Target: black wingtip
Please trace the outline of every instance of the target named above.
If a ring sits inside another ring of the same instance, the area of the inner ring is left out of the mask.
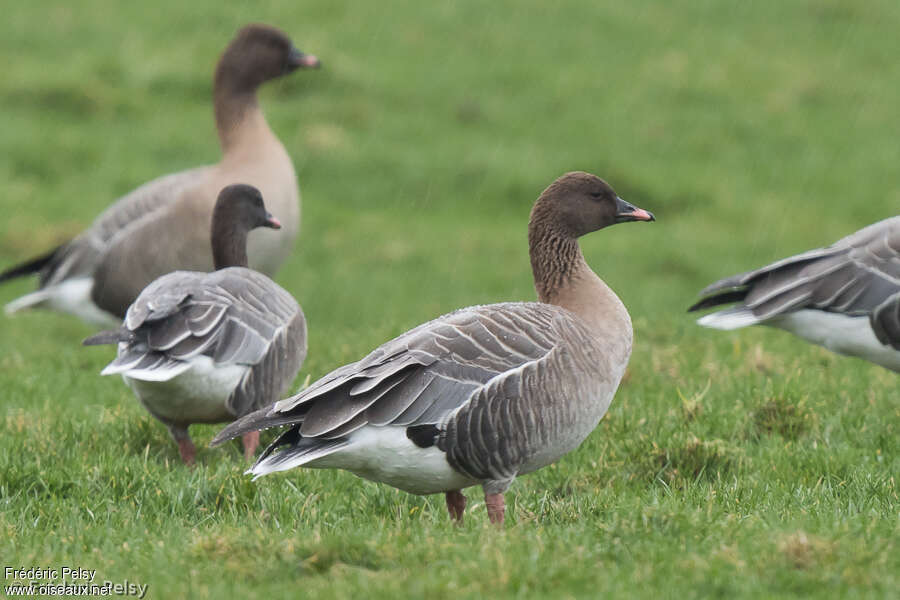
[[[40,272],[45,266],[53,260],[57,253],[63,246],[61,245],[44,254],[9,268],[0,274],[0,284],[10,280]]]
[[[747,290],[743,289],[741,290],[730,290],[711,296],[704,298],[688,308],[687,312],[693,312],[726,304],[743,301],[747,294]]]
[[[710,298],[704,298],[689,307],[686,312],[690,313],[696,311],[701,310],[710,306]]]

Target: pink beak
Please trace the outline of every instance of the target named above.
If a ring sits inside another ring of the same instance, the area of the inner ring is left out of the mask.
[[[644,221],[654,221],[655,219],[653,215],[644,209],[636,208],[637,209],[630,214],[635,220]]]
[[[280,229],[282,226],[279,220],[271,214],[267,213],[266,218],[266,226],[273,229]]]

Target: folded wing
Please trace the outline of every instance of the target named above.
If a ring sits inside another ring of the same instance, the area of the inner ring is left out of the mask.
[[[120,341],[118,356],[103,370],[103,374],[121,373],[133,378],[151,381],[165,381],[182,373],[191,367],[191,360],[200,356],[210,357],[215,365],[245,365],[251,367],[247,375],[229,399],[229,408],[236,416],[258,407],[259,399],[275,398],[293,378],[306,353],[306,329],[303,314],[295,300],[266,276],[248,269],[234,267],[207,274],[181,271],[164,276],[146,288],[128,311],[120,332],[98,334],[85,343]]]
[[[237,421],[218,434],[213,441],[214,445],[250,431],[291,424],[298,425],[297,432],[305,438],[332,440],[341,438],[366,425],[416,426],[439,423],[449,413],[464,405],[475,390],[498,376],[545,357],[556,345],[548,334],[554,330],[550,324],[564,312],[555,307],[536,303],[509,303],[463,309],[426,323],[384,344],[361,360],[333,371],[302,392]],[[280,445],[277,440],[268,452]]]

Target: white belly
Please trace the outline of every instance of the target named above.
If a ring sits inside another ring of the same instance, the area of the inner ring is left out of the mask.
[[[191,368],[166,381],[148,381],[131,377],[127,373],[123,374],[123,379],[132,389],[144,406],[156,417],[172,423],[216,423],[234,420],[237,415],[232,414],[226,407],[226,401],[246,373],[249,367],[241,365],[214,366],[212,359],[204,355],[191,360]]]
[[[804,309],[772,319],[766,323],[786,330],[809,342],[822,346],[836,353],[863,358],[892,370],[900,372],[900,351],[879,342],[872,329],[868,317],[852,317],[837,313],[831,313],[818,310]]]
[[[345,469],[359,476],[373,481],[382,482],[410,493],[422,495],[461,489],[480,482],[469,478],[452,469],[444,453],[435,447],[423,448],[417,446],[407,438],[405,427],[387,426],[381,427],[367,426],[349,435],[350,445],[332,454],[308,463],[308,467]]]

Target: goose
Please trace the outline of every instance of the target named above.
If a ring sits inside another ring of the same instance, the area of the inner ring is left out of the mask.
[[[587,265],[576,238],[618,222],[655,220],[653,215],[620,199],[606,182],[586,172],[566,173],[544,190],[532,209],[528,233],[532,269],[539,302],[512,302],[462,308],[419,326],[382,345],[357,362],[340,367],[293,396],[237,420],[214,437],[212,446],[252,431],[278,426],[288,426],[247,472],[259,476],[300,466],[344,469],[369,480],[383,482],[412,494],[444,493],[450,518],[461,523],[466,501],[461,489],[481,484],[490,521],[502,525],[505,512],[504,494],[516,477],[546,466],[576,448],[603,418],[624,373],[631,352],[632,330],[629,314],[617,296]]]
[[[784,329],[809,342],[822,346],[835,353],[859,357],[896,372],[900,372],[900,215],[869,225],[827,247],[813,250],[784,259],[758,269],[716,281],[700,292],[701,299],[688,309],[694,311],[736,302],[735,306],[706,315],[697,321],[701,326],[730,330],[752,325],[765,325]]]
[[[123,324],[116,330],[101,332],[83,341],[85,345],[118,343],[117,357],[102,370],[101,375],[121,374],[145,408],[168,428],[186,465],[194,464],[196,449],[188,433],[189,424],[227,422],[273,402],[284,394],[302,365],[307,349],[306,321],[302,310],[292,296],[266,276],[247,267],[248,232],[259,227],[280,229],[280,222],[267,212],[258,188],[239,183],[224,188],[218,196],[213,215],[210,235],[215,271],[209,273],[178,271],[162,276],[145,288],[128,310]],[[245,435],[243,441],[247,461],[254,455],[259,439],[257,432]]]
[[[113,327],[120,323],[128,307],[153,279],[177,269],[208,271],[213,265],[208,236],[211,216],[218,192],[229,183],[244,182],[260,188],[272,210],[282,217],[283,230],[277,235],[267,231],[254,231],[249,240],[252,268],[272,275],[290,253],[299,228],[299,192],[294,167],[284,147],[268,126],[257,101],[256,90],[261,84],[302,68],[319,67],[319,59],[298,50],[284,32],[270,26],[255,24],[242,28],[224,51],[215,69],[213,94],[215,118],[222,154],[221,162],[157,178],[122,197],[100,214],[89,228],[70,241],[38,257],[0,273],[0,282],[38,273],[40,288],[5,305],[8,315],[27,308],[45,308],[71,314],[97,327]]]

